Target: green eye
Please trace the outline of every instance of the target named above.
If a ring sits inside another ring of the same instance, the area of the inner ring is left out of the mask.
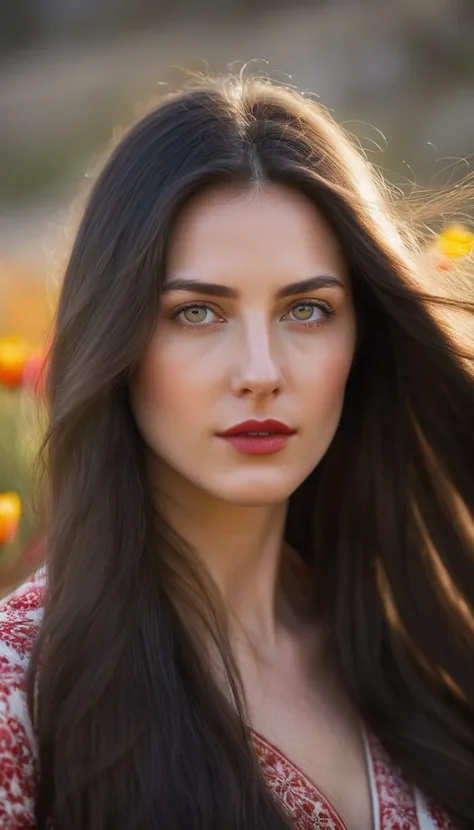
[[[291,313],[294,319],[301,322],[305,322],[309,321],[312,317],[315,311],[321,311],[317,306],[310,304],[300,304],[295,306],[291,309]]]
[[[192,324],[201,323],[205,322],[208,312],[208,309],[200,306],[192,306],[183,310],[181,313],[186,321],[187,322]]]

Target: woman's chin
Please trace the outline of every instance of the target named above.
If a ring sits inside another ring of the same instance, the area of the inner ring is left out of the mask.
[[[220,500],[232,504],[252,507],[267,506],[285,502],[299,485],[300,481],[289,480],[288,476],[280,475],[274,470],[268,475],[253,475],[247,478],[243,476],[235,476],[229,480],[220,480],[218,484],[214,483],[207,487],[208,492],[212,492]]]

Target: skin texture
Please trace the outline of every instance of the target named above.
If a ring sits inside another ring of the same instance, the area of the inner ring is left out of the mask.
[[[277,186],[260,191],[239,192],[220,187],[199,195],[183,210],[170,245],[164,298],[155,336],[143,360],[136,383],[135,412],[146,441],[153,453],[189,482],[216,499],[236,505],[270,505],[285,500],[318,463],[331,442],[339,421],[346,381],[353,355],[355,331],[354,316],[344,260],[334,237],[313,206],[298,194]],[[214,434],[246,419],[278,418],[297,430],[287,449],[280,454],[255,458],[238,454]],[[326,273],[341,281],[341,285],[277,299],[278,291],[289,284]],[[172,282],[194,280],[223,285],[236,291],[236,298],[211,297],[203,293],[172,290]],[[335,314],[327,318],[322,307],[293,309],[308,299],[328,304]],[[205,303],[207,309],[189,308],[173,318],[181,306],[194,302]]]
[[[155,333],[133,381],[131,398],[134,416],[150,452],[150,470],[159,509],[199,555],[220,590],[230,621],[231,641],[244,686],[251,726],[275,743],[326,792],[351,828],[367,830],[372,821],[360,726],[325,661],[324,633],[305,611],[304,592],[289,590],[284,576],[287,557],[283,536],[288,498],[325,455],[338,426],[356,341],[355,315],[346,265],[339,244],[322,216],[304,196],[278,185],[244,191],[222,186],[199,193],[182,211],[169,246],[163,301]],[[282,451],[272,455],[244,456],[216,434],[249,418],[282,420],[296,431]],[[289,285],[324,275],[333,278],[338,284],[279,296]],[[187,292],[191,280],[224,286],[233,296],[215,296],[197,287]]]

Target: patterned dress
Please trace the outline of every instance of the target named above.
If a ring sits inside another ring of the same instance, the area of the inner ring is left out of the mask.
[[[27,708],[25,693],[25,673],[33,645],[42,619],[45,582],[45,572],[43,568],[0,604],[0,830],[34,830],[34,794],[38,771],[35,736]],[[366,736],[367,765],[371,786],[374,830],[460,830],[439,807],[429,802],[406,782],[400,772],[392,763],[375,736]],[[285,756],[262,736],[252,733],[255,750],[268,785],[275,798],[283,805],[291,819],[294,830],[347,830],[337,812],[316,786]]]

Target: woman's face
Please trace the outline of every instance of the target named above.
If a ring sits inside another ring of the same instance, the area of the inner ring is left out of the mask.
[[[288,498],[319,462],[330,445],[338,425],[355,344],[355,318],[346,263],[333,233],[311,202],[295,191],[275,185],[244,191],[223,185],[197,194],[182,211],[170,242],[162,304],[153,339],[142,359],[131,388],[132,407],[141,434],[152,453],[160,486],[166,492],[167,475],[229,503],[254,506],[280,502]],[[223,434],[236,427],[236,436]]]

